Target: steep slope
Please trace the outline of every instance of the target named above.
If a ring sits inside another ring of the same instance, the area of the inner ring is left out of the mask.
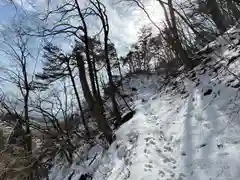
[[[128,122],[121,126],[116,132],[117,138],[103,158],[101,164],[94,175],[94,179],[115,180],[121,180],[126,179],[133,180],[140,179],[157,180],[172,179],[217,180],[221,179],[226,180],[237,180],[240,173],[239,169],[240,165],[239,152],[240,144],[240,125],[239,116],[240,108],[238,70],[240,51],[239,29],[233,28],[224,35],[211,43],[197,54],[196,61],[200,60],[203,62],[190,72],[181,74],[180,77],[172,79],[168,86],[164,90],[157,89],[162,85],[158,83],[154,85],[158,79],[156,76],[146,77],[138,77],[132,78],[130,84],[138,89],[135,99],[135,104],[137,112],[135,116]]]
[[[235,180],[239,179],[240,171],[240,121],[239,117],[240,111],[239,82],[240,36],[240,31],[238,27],[234,27],[215,41],[211,43],[196,54],[195,61],[201,63],[192,70],[187,72],[181,72],[177,78],[171,77],[170,76],[166,86],[166,81],[162,78],[156,75],[137,75],[125,78],[124,83],[124,93],[130,95],[133,100],[132,107],[135,107],[136,113],[134,117],[119,128],[116,132],[117,139],[106,152],[99,146],[94,148],[89,152],[89,156],[94,157],[95,161],[88,167],[89,161],[84,161],[77,159],[75,163],[70,167],[56,166],[49,179],[68,179],[72,172],[75,171],[72,180],[78,180],[82,173],[88,172],[93,173],[93,180],[209,180]],[[97,153],[96,157],[93,155]]]

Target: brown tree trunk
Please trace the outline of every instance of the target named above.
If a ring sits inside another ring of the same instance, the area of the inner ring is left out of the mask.
[[[175,39],[174,43],[173,43],[175,47],[174,49],[175,49],[178,55],[179,60],[183,62],[185,65],[189,65],[190,63],[190,61],[183,47],[182,48],[182,44],[179,37],[176,21],[176,19],[173,8],[172,0],[168,0],[169,7],[169,11],[172,24],[171,30]]]
[[[123,78],[120,64],[119,59],[116,61],[118,61],[117,64],[120,77],[121,85],[123,91],[123,86],[122,82]]]
[[[109,144],[111,144],[114,140],[114,138],[112,130],[106,120],[106,119],[102,106],[101,107],[100,103],[96,103],[94,107],[94,108],[93,112],[95,117],[97,117],[97,122],[99,129],[103,132],[105,137]]]
[[[96,90],[95,82],[94,73],[91,60],[89,48],[89,43],[87,25],[85,21],[84,15],[82,13],[79,5],[78,0],[74,0],[79,15],[83,25],[84,40],[85,46],[86,57],[88,65],[88,69],[92,88],[93,95],[91,94],[86,78],[85,69],[83,59],[79,56],[81,60],[79,61],[78,62],[79,70],[79,74],[81,83],[85,98],[89,104],[90,108],[93,110],[93,114],[95,117],[97,122],[100,129],[104,134],[106,138],[109,143],[112,143],[113,139],[113,133],[107,122],[104,114],[104,110],[103,106],[101,102],[97,101],[98,97],[97,88]]]

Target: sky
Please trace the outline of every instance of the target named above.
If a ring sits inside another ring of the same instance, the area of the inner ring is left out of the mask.
[[[136,7],[132,6],[131,7],[126,3],[116,3],[120,0],[103,0],[104,5],[105,4],[109,18],[110,28],[110,35],[111,41],[115,43],[119,54],[122,55],[126,54],[131,44],[137,40],[137,34],[140,28],[145,24],[149,24],[151,22],[147,18],[143,11]],[[17,5],[22,8],[27,12],[36,11],[44,11],[47,6],[47,0],[14,0]],[[10,0],[0,0],[0,24],[8,24],[16,12],[16,8],[12,4],[8,2]],[[144,0],[144,4],[146,8],[154,22],[158,24],[162,21],[163,16],[159,4],[156,0]],[[65,45],[63,40],[62,43],[62,47],[70,47],[67,43]],[[82,4],[87,0],[79,0],[80,4]],[[65,0],[54,0],[54,2],[59,2]],[[34,9],[31,4],[35,5]],[[94,21],[93,24],[94,29]]]
[[[117,49],[119,55],[125,55],[128,51],[133,43],[137,41],[138,33],[139,29],[144,25],[150,23],[143,11],[135,7],[131,7],[126,4],[119,4],[115,3],[120,0],[102,0],[106,7],[110,26],[110,38],[112,42],[114,42]],[[6,25],[10,24],[14,18],[21,17],[15,12],[20,11],[26,13],[34,13],[35,11],[40,12],[46,10],[47,5],[46,0],[15,0],[15,6],[8,1],[10,0],[0,0],[0,30]],[[163,17],[160,6],[156,0],[144,0],[144,4],[152,19],[157,24],[161,22]],[[4,90],[9,95],[13,94],[13,97],[18,97],[18,91],[14,85],[9,83],[2,84],[0,80],[0,85]],[[59,38],[57,44],[64,49],[71,49],[69,42],[64,39]],[[10,59],[5,58],[0,52],[1,59],[0,60],[0,68],[3,64],[5,66]],[[92,20],[90,30],[94,32],[95,25],[96,21]],[[66,0],[52,0],[53,3]],[[85,0],[79,0],[80,4],[83,4]],[[36,39],[36,43],[31,44],[35,47],[38,43]],[[35,5],[34,9],[29,3],[29,2]],[[40,69],[43,67],[41,65],[36,67]],[[1,69],[0,74],[1,76]]]

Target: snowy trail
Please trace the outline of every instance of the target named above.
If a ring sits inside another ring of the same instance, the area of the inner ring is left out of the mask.
[[[115,180],[126,179],[133,180],[138,179],[142,180],[147,179],[159,180],[176,179],[180,179],[184,177],[184,173],[179,173],[179,166],[177,165],[177,161],[174,154],[179,151],[180,143],[179,136],[177,140],[175,137],[178,133],[180,110],[181,112],[181,105],[185,102],[179,97],[166,97],[168,96],[159,97],[156,92],[145,88],[144,91],[140,91],[136,103],[136,107],[137,113],[131,120],[123,125],[116,133],[118,138],[116,142],[118,147],[117,150],[113,148],[110,152],[114,150],[116,155],[113,155],[119,159],[117,161],[113,158],[112,162],[113,168],[104,179]],[[100,177],[95,179],[101,179]]]
[[[134,117],[120,127],[116,132],[116,140],[109,149],[100,154],[94,168],[90,167],[86,167],[86,172],[94,172],[93,179],[96,180],[239,180],[240,174],[240,82],[236,75],[239,76],[239,26],[230,30],[225,35],[221,36],[197,53],[197,59],[203,62],[185,75],[185,72],[176,78],[170,79],[170,83],[165,88],[161,88],[164,79],[155,74],[138,74],[126,76],[123,81],[124,93],[129,98],[130,105],[137,109]],[[72,180],[78,180],[79,175],[83,172],[80,166],[73,166],[70,168],[63,168],[71,173],[73,168],[79,169],[78,176]],[[59,173],[59,178],[66,174],[61,169]],[[230,45],[228,39],[234,39]]]
[[[212,78],[205,76],[197,88],[190,80],[186,80],[185,85],[188,95],[184,94],[175,93],[175,95],[169,91],[158,91],[158,82],[153,78],[138,78],[131,80],[130,84],[134,87],[138,87],[138,92],[132,95],[135,103],[136,113],[133,118],[121,126],[116,132],[117,139],[103,155],[99,155],[93,169],[91,166],[84,170],[79,164],[65,170],[71,174],[72,169],[76,169],[76,175],[72,180],[78,180],[82,171],[94,172],[93,180],[238,180],[240,175],[240,123],[239,116],[233,111],[240,112],[240,100],[231,103],[238,93],[235,89],[229,88],[224,85],[216,83]],[[55,172],[59,172],[59,176],[63,174],[63,170]],[[204,92],[211,90],[208,95]],[[235,111],[238,106],[239,111]]]
[[[239,138],[240,130],[238,125],[235,124],[240,119],[232,118],[226,112],[231,101],[235,96],[237,94],[235,90],[213,82],[209,76],[204,76],[204,79],[198,88],[190,88],[188,102],[186,107],[184,125],[185,126],[183,134],[183,149],[186,153],[186,155],[183,159],[183,167],[187,180],[203,180],[212,179],[210,180],[226,179],[233,180],[238,179],[239,171],[235,169],[240,166],[240,161],[232,158],[235,157],[239,157],[239,153],[235,150],[240,147],[239,143],[229,144],[227,140]],[[211,88],[212,93],[206,97],[202,94]],[[221,91],[221,94],[216,93]],[[234,127],[232,123],[234,123]]]
[[[128,122],[122,125],[120,129],[116,132],[117,139],[108,152],[112,156],[105,159],[105,175],[95,172],[95,180],[122,180],[126,179],[131,180],[217,180],[237,180],[240,173],[240,153],[238,153],[240,148],[240,124],[238,119],[234,119],[230,121],[230,117],[226,114],[226,103],[235,97],[236,91],[219,84],[213,85],[210,77],[204,77],[203,82],[196,88],[194,83],[188,80],[185,85],[189,94],[187,98],[183,98],[180,94],[175,95],[162,92],[157,92],[143,81],[143,87],[138,84],[139,89],[135,103],[137,112],[135,116]],[[209,88],[213,92],[206,96],[203,95]],[[100,168],[102,173],[104,168]],[[221,90],[220,94],[217,92]]]
[[[165,179],[169,178],[172,179],[177,176],[175,172],[176,166],[176,160],[172,154],[176,147],[173,142],[173,136],[167,137],[164,131],[168,125],[167,121],[165,125],[162,121],[163,115],[170,111],[171,105],[168,101],[161,101],[166,104],[164,109],[158,108],[160,112],[156,113],[156,109],[153,102],[148,102],[144,105],[141,105],[138,110],[139,111],[144,113],[145,122],[137,121],[137,123],[141,123],[136,126],[144,126],[143,129],[139,129],[139,133],[140,135],[138,140],[140,145],[134,150],[139,154],[136,154],[138,158],[133,161],[132,172],[137,172],[130,175],[130,179],[137,179],[137,178],[144,179],[148,178],[155,179]],[[140,177],[138,172],[139,166],[142,168],[141,178]],[[148,131],[144,134],[144,129]],[[142,162],[141,165],[138,164]]]

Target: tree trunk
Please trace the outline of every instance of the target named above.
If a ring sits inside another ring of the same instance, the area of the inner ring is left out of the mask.
[[[80,111],[83,124],[86,131],[86,133],[89,137],[90,134],[88,126],[86,120],[84,116],[83,108],[82,107],[81,102],[78,91],[77,90],[77,89],[74,77],[73,78],[72,70],[70,66],[68,59],[67,61],[67,66],[69,73],[70,77],[73,87],[75,95],[77,100],[78,106]]]
[[[121,115],[119,109],[118,104],[116,100],[116,87],[113,81],[112,76],[110,62],[108,56],[108,49],[107,38],[105,38],[105,53],[106,59],[107,69],[107,73],[109,78],[109,82],[111,87],[112,93],[111,91],[111,96],[113,108],[114,115],[116,116],[116,121],[121,121]]]
[[[94,74],[91,60],[89,48],[89,41],[88,34],[87,25],[85,21],[84,15],[82,13],[79,5],[78,0],[75,0],[75,4],[77,8],[78,12],[79,15],[83,25],[84,38],[83,43],[84,41],[85,47],[86,57],[88,65],[88,69],[90,78],[91,86],[92,86],[93,98],[96,98],[97,94],[96,86],[95,85]]]
[[[121,85],[123,91],[123,86],[122,82],[123,78],[121,68],[121,66],[118,58],[117,63],[118,69],[120,77]]]
[[[21,90],[23,94],[24,102],[24,121],[26,129],[26,134],[24,136],[25,142],[25,146],[26,156],[30,161],[32,154],[32,137],[30,127],[29,110],[29,104],[28,106],[29,98],[29,93],[30,89],[28,81],[26,65],[26,61],[24,56],[23,58],[24,58],[21,63],[22,67],[22,71],[23,75],[24,85],[25,92],[24,94],[23,89]],[[29,175],[28,180],[32,180],[34,179],[32,170]]]
[[[93,67],[95,79],[97,89],[98,97],[99,100],[101,104],[103,104],[101,96],[99,83],[98,80],[97,73],[96,64],[95,57],[93,57]]]
[[[227,24],[224,16],[221,12],[218,5],[216,0],[207,0],[207,5],[206,3],[208,11],[208,12],[211,16],[212,19],[216,25],[221,34],[225,32],[227,29],[228,24],[227,26]]]
[[[105,137],[109,143],[112,143],[113,139],[113,133],[107,122],[104,114],[104,110],[99,101],[95,101],[93,98],[88,85],[87,78],[86,80],[85,68],[83,59],[79,53],[76,54],[76,55],[79,73],[80,82],[81,84],[84,96],[88,104],[88,105],[93,113],[93,115],[95,118],[97,122],[99,129],[103,132]]]
[[[116,100],[116,87],[113,81],[112,75],[110,62],[109,55],[108,43],[109,29],[108,18],[105,11],[103,10],[101,5],[102,5],[99,0],[97,0],[97,6],[96,6],[99,12],[100,16],[99,16],[101,20],[104,32],[104,50],[106,62],[107,68],[107,72],[109,79],[109,83],[111,87],[112,93],[111,92],[111,97],[113,109],[114,114],[116,118],[116,121],[121,121],[121,116],[118,104]]]
[[[88,104],[90,109],[92,110],[94,105],[94,99],[91,93],[86,77],[84,61],[82,56],[78,53],[76,54],[76,58],[78,70],[79,77],[81,86],[82,86],[83,93],[86,100]]]
[[[96,103],[94,107],[95,107],[93,112],[95,117],[97,117],[97,122],[99,129],[103,132],[105,137],[109,144],[111,144],[113,142],[114,138],[112,130],[108,124],[106,120],[106,118],[103,111],[102,112],[102,108],[99,103]]]
[[[236,21],[238,21],[240,17],[240,11],[239,10],[232,0],[228,0],[226,1],[227,3],[227,7],[232,13]]]
[[[93,95],[91,94],[86,78],[84,63],[83,59],[78,55],[77,55],[79,60],[76,62],[78,62],[79,74],[82,87],[84,95],[90,107],[93,111],[93,113],[97,121],[98,125],[100,129],[104,134],[110,144],[113,140],[113,135],[112,131],[107,122],[104,113],[104,109],[100,102],[98,101],[97,100],[98,95],[95,83],[94,73],[91,60],[89,48],[89,43],[87,25],[85,21],[85,18],[81,11],[78,1],[79,0],[74,0],[79,15],[83,25],[84,40],[85,46],[86,57],[88,65],[88,69],[92,88]]]
[[[170,36],[171,40],[171,44],[170,44],[176,55],[177,59],[188,67],[190,67],[192,66],[187,54],[182,45],[181,41],[179,37],[177,26],[176,19],[172,2],[172,0],[168,0],[168,4],[169,12],[170,17],[169,17],[166,9],[164,5],[164,3],[159,0],[160,5],[163,7],[164,13],[166,18],[167,24],[168,25],[172,35]]]
[[[162,7],[164,12],[165,17],[168,27],[171,28],[172,26],[172,25],[169,18],[168,13],[163,2],[160,0],[158,0],[158,1]]]

